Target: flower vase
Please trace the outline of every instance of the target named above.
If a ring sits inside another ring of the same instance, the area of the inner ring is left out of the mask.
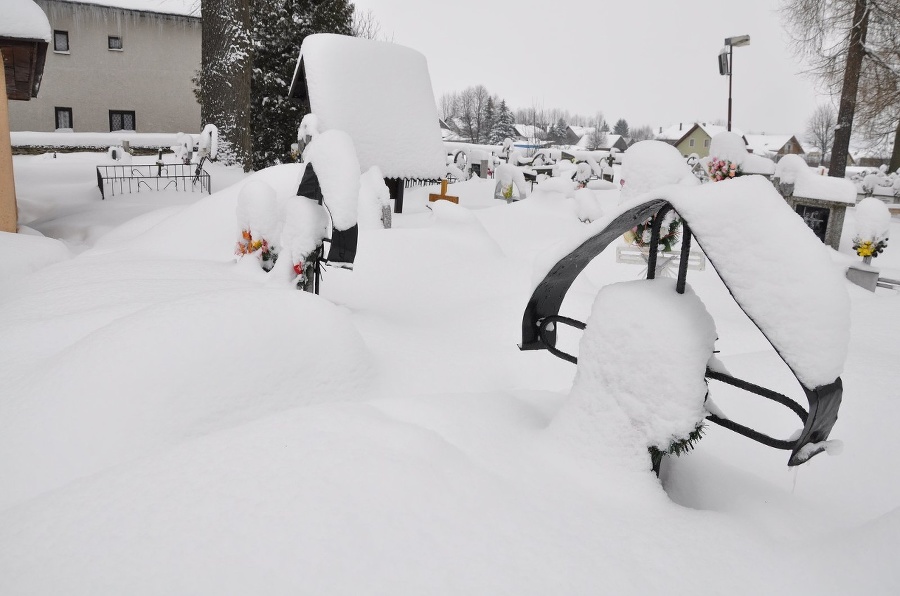
[[[863,263],[866,265],[871,265],[872,257],[873,256],[866,256],[864,257],[863,258]]]

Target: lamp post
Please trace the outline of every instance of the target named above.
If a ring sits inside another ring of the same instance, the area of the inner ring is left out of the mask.
[[[731,131],[732,115],[732,97],[733,47],[739,47],[749,45],[750,39],[750,35],[739,35],[741,36],[730,37],[725,39],[725,45],[719,53],[718,59],[719,67],[719,71],[721,75],[727,75],[729,79],[727,131]]]

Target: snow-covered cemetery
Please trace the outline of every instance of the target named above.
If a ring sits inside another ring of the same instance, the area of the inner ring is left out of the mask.
[[[428,54],[380,36],[371,12],[361,18],[347,0],[318,3],[264,0],[247,14],[303,28],[293,41],[271,34],[287,55],[282,73],[262,67],[266,45],[242,36],[253,52],[233,49],[217,71],[200,51],[216,20],[252,5],[242,0],[0,0],[5,95],[0,107],[0,594],[93,595],[148,594],[900,594],[900,480],[891,461],[900,417],[900,247],[900,173],[889,152],[881,161],[832,119],[826,140],[745,133],[729,119],[634,127],[556,113],[542,120],[476,88],[437,95]],[[169,47],[196,56],[196,65],[147,64],[133,85],[118,77],[172,28],[181,37]],[[872,128],[896,116],[900,101],[869,113],[875,74],[863,63],[856,119]],[[897,2],[833,2],[870,9],[869,41],[900,13]],[[78,90],[78,53],[114,84]],[[266,93],[235,110],[241,79]],[[475,96],[491,104],[477,123],[460,107]],[[727,37],[719,74],[731,77],[730,51],[750,41]],[[89,30],[105,37],[95,54],[82,39]]]

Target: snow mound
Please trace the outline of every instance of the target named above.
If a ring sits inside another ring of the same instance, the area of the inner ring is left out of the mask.
[[[715,158],[727,160],[736,163],[741,169],[744,174],[752,174],[771,175],[775,173],[775,163],[767,158],[749,153],[746,144],[741,136],[733,132],[720,132],[711,138],[708,158],[703,159]]]
[[[13,405],[7,403],[0,421],[0,453],[19,453],[19,457],[0,459],[0,474],[8,484],[0,500],[1,507],[146,453],[230,424],[291,407],[352,398],[369,378],[369,353],[347,314],[315,295],[293,290],[243,289],[196,295],[157,304],[111,321],[44,362],[40,379],[19,390]],[[140,358],[135,358],[133,338],[140,338]],[[39,481],[32,472],[42,470]]]
[[[621,178],[624,182],[621,195],[624,201],[664,186],[681,184],[696,185],[701,182],[691,173],[691,169],[679,151],[667,143],[653,140],[646,140],[633,144],[623,155]]]
[[[5,255],[0,261],[0,290],[18,278],[57,262],[66,260],[72,257],[70,250],[59,240],[38,235],[27,234],[23,229],[18,233],[0,232],[0,254]]]

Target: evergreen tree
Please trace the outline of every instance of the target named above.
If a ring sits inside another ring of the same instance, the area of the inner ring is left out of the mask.
[[[626,120],[620,118],[615,124],[613,129],[613,133],[620,136],[625,137],[629,137],[629,128],[628,124]]]
[[[251,89],[250,121],[252,137],[252,166],[257,170],[273,165],[290,161],[290,146],[296,142],[297,130],[305,112],[300,105],[288,99],[287,95],[303,39],[308,35],[316,33],[331,33],[350,35],[354,6],[347,0],[254,0],[252,17],[253,63]]]
[[[548,132],[548,140],[554,143],[561,144],[565,144],[567,140],[567,132],[568,126],[563,118],[559,118],[555,125],[552,126],[550,132]]]
[[[488,97],[485,108],[484,116],[484,120],[482,124],[482,135],[478,142],[489,142],[490,132],[493,128],[497,119],[497,115],[493,97]]]
[[[501,100],[495,124],[492,128],[488,139],[491,144],[497,145],[502,144],[505,138],[510,138],[514,139],[517,135],[515,128],[515,119],[513,114],[506,104],[505,100]]]

